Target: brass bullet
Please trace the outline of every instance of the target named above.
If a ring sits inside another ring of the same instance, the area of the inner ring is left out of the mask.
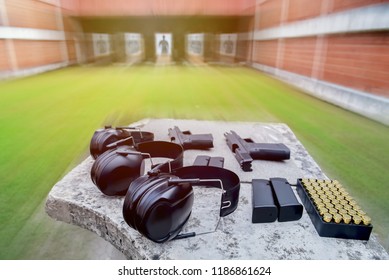
[[[351,216],[347,214],[343,214],[342,217],[345,224],[349,224],[351,222],[352,216]]]
[[[357,225],[361,223],[362,219],[360,216],[356,215],[354,216],[352,216],[352,219],[355,225],[356,223]]]
[[[316,194],[316,191],[313,189],[308,189],[308,193],[311,197],[313,194]]]
[[[360,206],[358,204],[353,206],[353,210],[359,211],[360,209],[362,211]]]
[[[332,215],[328,213],[325,213],[323,216],[323,220],[326,222],[331,222],[332,218]]]
[[[341,205],[339,200],[335,198],[331,200],[331,203],[335,205],[339,205],[337,204]]]
[[[346,197],[350,194],[346,191],[344,190],[340,192],[342,193],[340,194],[342,194]]]
[[[321,208],[325,208],[325,204],[322,202],[317,203],[315,204],[318,209]]]
[[[345,200],[347,200],[349,202],[355,199],[352,198],[354,197],[352,197],[349,195],[345,195]]]
[[[340,223],[342,220],[342,216],[339,214],[335,214],[334,213],[333,218],[335,222],[336,223]]]
[[[338,186],[338,189],[337,189],[342,195],[345,191],[345,190],[342,186]]]
[[[342,205],[338,203],[336,204],[334,204],[334,208],[338,210],[338,211],[342,209],[344,210],[343,205]]]
[[[318,194],[324,194],[324,191],[321,189],[317,189],[316,192]]]
[[[356,201],[355,200],[351,200],[350,199],[349,204],[353,206],[357,205]]]
[[[363,215],[362,217],[362,221],[364,225],[369,225],[371,222],[371,218],[368,216],[367,215]]]
[[[326,202],[328,203],[324,203],[326,208],[329,209],[334,208],[334,205],[330,202]]]
[[[319,212],[322,217],[325,213],[328,213],[328,209],[323,207],[319,209]]]
[[[344,204],[343,207],[343,208],[347,210],[351,210],[352,208],[352,206],[348,204]]]
[[[361,209],[357,210],[353,209],[357,212],[358,215],[363,216],[367,214],[362,210]]]
[[[305,178],[302,178],[301,181],[302,183],[307,184],[310,182],[309,179]]]
[[[341,196],[341,193],[340,192],[336,190],[332,190],[333,195],[337,196]],[[342,195],[342,197],[343,197],[343,196]]]
[[[343,209],[338,209],[338,212],[342,215],[348,215],[348,211],[346,209],[342,208]]]
[[[329,203],[331,203],[331,200],[327,198],[322,198],[322,202],[326,204]]]
[[[312,193],[311,196],[312,199],[319,198],[321,198],[318,196],[320,195],[316,193]]]
[[[347,201],[344,199],[339,199],[339,203],[344,206],[344,205],[348,205],[348,201]]]
[[[324,186],[323,188],[322,186],[322,189],[325,193],[330,192],[331,194],[331,191],[329,187],[328,186]]]

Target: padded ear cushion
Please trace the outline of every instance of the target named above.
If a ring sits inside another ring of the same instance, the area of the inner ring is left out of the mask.
[[[132,148],[123,146],[116,149],[107,151],[97,158],[92,167],[91,174],[92,180],[99,189],[105,194],[110,196],[119,195],[125,195],[131,182],[140,176],[141,168],[141,164],[143,159],[140,154],[135,154],[123,155],[116,152],[121,151],[136,151]]]
[[[178,177],[168,174],[156,176],[143,176],[138,178],[131,183],[126,195],[123,206],[123,217],[127,224],[151,240],[159,243],[164,242],[173,238],[179,233],[189,218],[193,204],[194,197],[192,188],[189,184],[173,185],[168,184],[169,179]]]
[[[111,129],[105,129],[103,130],[97,130],[94,134],[91,140],[90,145],[90,152],[91,156],[95,159],[98,157],[107,150],[108,150],[106,146],[109,144],[114,142],[120,140],[115,130]]]
[[[135,212],[136,206],[141,196],[142,196],[146,189],[154,185],[154,181],[157,177],[150,177],[145,175],[138,178],[131,183],[126,194],[125,199],[123,205],[123,216],[128,225],[129,225],[136,230],[135,221]]]
[[[173,176],[169,176],[157,181],[156,181],[154,186],[150,187],[139,200],[136,207],[135,220],[135,224],[138,231],[151,240],[160,243],[173,239],[181,230],[188,220],[192,209],[194,198],[192,186],[188,184],[172,185],[168,184],[168,180]]]
[[[107,164],[107,163],[111,161],[115,155],[116,151],[115,151],[110,150],[105,152],[98,158],[94,162],[91,169],[91,178],[93,182],[97,187],[99,179],[99,178],[102,171],[105,167]]]
[[[169,188],[168,181],[171,178],[178,178],[175,176],[161,175],[154,179],[149,185],[143,192],[136,205],[135,214],[135,224],[138,229],[145,214],[148,208],[157,200],[161,198],[163,193]]]
[[[103,153],[108,150],[107,145],[130,136],[130,133],[126,131],[117,130],[112,128],[108,128],[106,129],[101,129],[96,131],[93,136],[90,143],[90,152],[91,156],[95,159],[101,155]]]
[[[146,213],[141,222],[141,226],[138,231],[154,242],[161,243],[172,239],[177,236],[190,217],[194,198],[192,191],[185,196],[178,200],[170,200],[162,199],[158,200],[148,208]],[[180,188],[176,186],[175,189]]]
[[[95,159],[95,154],[98,150],[99,146],[98,144],[100,141],[100,139],[103,135],[106,130],[107,129],[98,129],[100,130],[96,130],[93,135],[90,142],[90,153]]]

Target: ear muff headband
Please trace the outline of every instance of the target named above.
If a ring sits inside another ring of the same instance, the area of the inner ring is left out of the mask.
[[[178,235],[182,228],[188,220],[192,209],[194,198],[192,186],[211,186],[220,188],[224,191],[221,198],[220,217],[226,216],[233,212],[237,207],[239,199],[240,181],[238,176],[233,172],[223,168],[210,166],[190,166],[176,169],[170,174],[145,175],[132,182],[127,192],[123,207],[123,216],[128,225],[137,230],[152,241],[160,243],[173,239]]]
[[[173,170],[179,168],[183,166],[183,157],[184,151],[181,145],[170,142],[162,141],[154,141],[150,142],[146,142],[138,144],[137,150],[142,153],[149,154],[151,158],[156,157],[169,158],[173,160],[162,164],[158,165],[157,169],[153,170],[162,173],[169,173]]]
[[[220,218],[228,215],[235,211],[237,207],[239,199],[240,184],[240,180],[237,174],[227,169],[211,166],[187,166],[174,170],[172,174],[182,179],[192,179],[192,182],[191,184],[195,186],[210,186],[224,189],[221,199],[220,214]],[[194,181],[193,179],[199,179]],[[220,181],[222,184],[221,186]]]

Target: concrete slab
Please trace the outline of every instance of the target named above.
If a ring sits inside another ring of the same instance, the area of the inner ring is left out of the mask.
[[[223,156],[225,160],[225,167],[237,173],[242,181],[238,208],[234,213],[220,220],[218,229],[213,233],[160,244],[153,243],[128,226],[122,218],[123,197],[108,197],[99,192],[90,179],[90,169],[94,161],[89,157],[54,186],[47,198],[46,211],[52,218],[88,229],[111,243],[130,259],[389,259],[389,255],[379,243],[373,232],[369,241],[351,240],[319,237],[305,210],[300,220],[291,222],[278,222],[263,224],[251,224],[251,180],[255,178],[286,177],[292,184],[299,178],[304,177],[327,178],[286,124],[253,123],[164,119],[141,120],[138,124],[142,126],[144,130],[154,132],[156,140],[168,140],[168,129],[176,125],[182,130],[190,130],[193,134],[202,133],[213,133],[215,148],[208,151],[189,150],[184,153],[184,165],[191,165],[197,155]],[[291,150],[291,159],[283,162],[253,161],[253,172],[243,172],[226,144],[224,133],[234,129],[242,138],[251,138],[256,142],[284,142]],[[208,188],[195,188],[195,203],[191,217],[182,232],[205,232],[214,230],[218,220],[218,208],[220,204],[220,190]]]

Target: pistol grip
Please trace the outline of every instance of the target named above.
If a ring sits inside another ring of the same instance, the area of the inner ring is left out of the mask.
[[[236,149],[235,150],[235,156],[239,163],[243,171],[252,171],[251,166],[252,160],[253,160],[249,153],[244,150],[238,148]]]

